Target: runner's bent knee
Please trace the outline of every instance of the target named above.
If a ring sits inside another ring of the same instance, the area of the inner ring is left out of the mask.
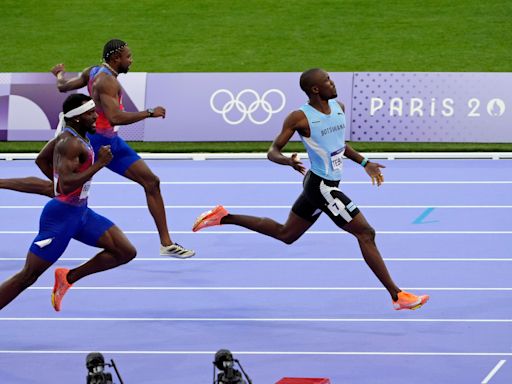
[[[369,225],[365,225],[364,227],[358,228],[354,231],[351,231],[352,234],[358,238],[358,240],[365,242],[373,242],[375,239],[376,232],[375,232],[374,228]]]
[[[140,182],[146,191],[152,192],[160,190],[160,179],[155,175],[151,172],[149,173],[151,174],[145,175],[141,178]]]
[[[280,240],[285,243],[289,245],[293,243],[299,238],[301,234],[296,234],[289,230],[285,230],[280,232],[279,239]]]
[[[123,263],[127,263],[135,258],[137,254],[137,251],[135,247],[130,243],[129,243],[124,246],[124,247],[120,249],[120,255],[119,255]]]

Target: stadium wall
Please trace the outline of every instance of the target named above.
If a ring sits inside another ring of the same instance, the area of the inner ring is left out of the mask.
[[[353,141],[407,142],[469,142],[512,143],[512,73],[506,73],[350,72],[332,72],[331,77],[336,83],[339,100],[345,104],[347,122],[346,139]],[[149,119],[121,128],[120,135],[127,140],[140,141],[269,141],[274,138],[287,114],[299,107],[307,99],[298,86],[299,73],[131,73],[118,77],[124,89],[123,102],[127,110],[140,110],[160,105],[167,109],[167,119]],[[57,92],[54,76],[44,73],[0,73],[0,141],[32,141],[47,140],[53,137],[62,103],[67,95]]]

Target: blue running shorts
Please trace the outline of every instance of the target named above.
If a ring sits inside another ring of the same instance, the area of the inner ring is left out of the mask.
[[[106,231],[114,225],[110,220],[96,213],[85,205],[81,206],[76,206],[64,203],[56,199],[52,199],[45,206],[40,217],[40,222],[39,233],[33,241],[30,247],[31,252],[45,260],[51,262],[55,262],[64,252],[72,238],[85,244],[96,247],[99,239]]]
[[[102,146],[110,145],[113,158],[111,162],[106,167],[112,171],[124,177],[125,172],[130,166],[141,158],[124,140],[117,135],[110,137],[99,134],[87,134],[95,153],[97,159],[99,148]]]

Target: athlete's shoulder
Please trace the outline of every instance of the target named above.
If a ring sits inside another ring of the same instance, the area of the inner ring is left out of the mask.
[[[118,92],[121,86],[119,82],[116,77],[106,73],[98,73],[95,78],[94,83],[94,88],[100,92],[105,91],[105,92],[110,91]]]
[[[90,74],[93,69],[97,67],[96,65],[92,65],[87,67],[82,71],[82,73],[89,74]]]
[[[304,110],[301,108],[300,108],[293,111],[289,114],[289,116],[297,119],[305,118],[306,116]]]
[[[292,111],[287,117],[286,120],[290,123],[295,125],[299,124],[303,122],[307,122],[307,118],[305,112],[300,109]]]
[[[58,153],[62,154],[66,154],[74,152],[80,152],[83,148],[83,143],[74,135],[67,131],[63,131],[56,139],[55,145],[55,149]]]
[[[87,81],[88,81],[91,75],[91,71],[93,70],[94,66],[90,66],[85,68],[80,72],[79,76]]]
[[[304,112],[300,110],[295,110],[290,113],[286,118],[283,125],[283,129],[288,129],[293,131],[297,131],[301,134],[305,134],[309,129],[309,124],[306,116]]]

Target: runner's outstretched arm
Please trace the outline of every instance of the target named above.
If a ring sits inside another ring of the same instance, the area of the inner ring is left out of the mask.
[[[65,67],[62,63],[54,66],[51,70],[52,74],[56,75],[57,81],[57,87],[60,92],[67,92],[71,90],[79,89],[87,85],[89,78],[89,73],[92,67],[88,67],[76,76],[69,79],[64,78],[65,71]]]

